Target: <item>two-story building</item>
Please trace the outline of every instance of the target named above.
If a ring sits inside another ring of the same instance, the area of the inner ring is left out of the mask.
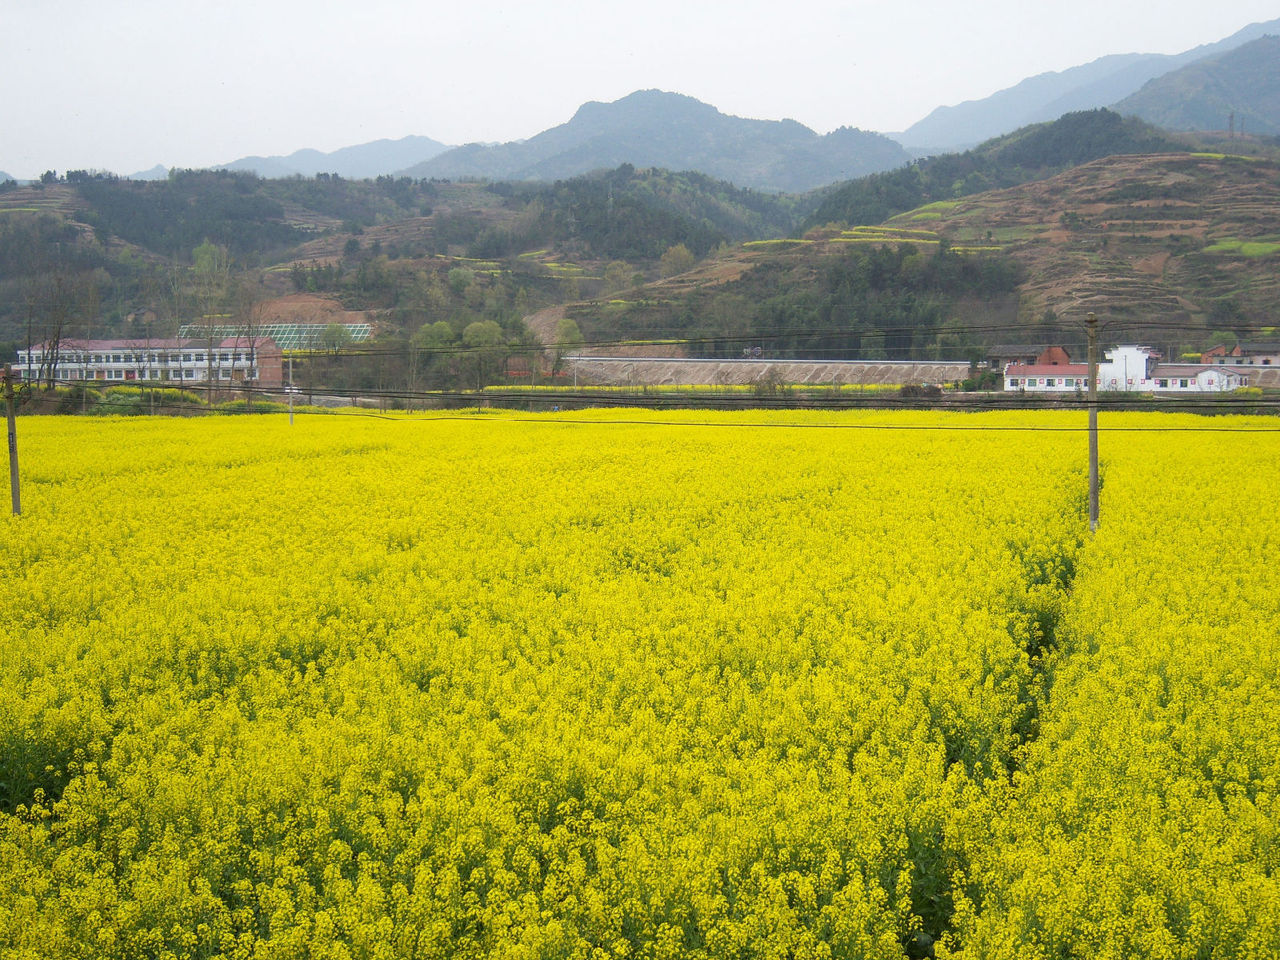
[[[1280,367],[1280,341],[1240,341],[1231,348],[1220,345],[1211,348],[1201,355],[1201,361],[1207,364],[1241,366],[1273,366]]]
[[[280,387],[283,379],[282,353],[270,338],[229,337],[213,341],[171,338],[114,340],[66,339],[38,344],[18,351],[17,373],[24,381],[51,380],[62,382],[93,381],[107,384],[137,381],[190,384],[227,384],[244,383],[267,387]]]
[[[1209,393],[1231,391],[1247,385],[1248,375],[1239,370],[1215,364],[1162,364],[1152,349],[1137,345],[1120,345],[1106,352],[1106,359],[1098,364],[1097,388],[1104,392],[1183,393]],[[1004,370],[1005,390],[1044,393],[1088,391],[1088,365],[1077,363],[1038,363],[1032,364],[1008,364]]]

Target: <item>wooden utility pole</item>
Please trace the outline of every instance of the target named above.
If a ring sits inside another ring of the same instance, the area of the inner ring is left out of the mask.
[[[13,386],[13,375],[10,365],[6,364],[4,368],[2,392],[7,407],[8,451],[12,507],[13,516],[21,515],[21,510],[17,449],[15,406],[15,392]]]
[[[1098,424],[1097,418],[1098,414],[1097,382],[1098,372],[1097,343],[1097,317],[1091,311],[1087,316],[1088,348],[1088,422],[1089,444],[1089,515],[1090,531],[1095,532],[1098,526],[1099,514]]]

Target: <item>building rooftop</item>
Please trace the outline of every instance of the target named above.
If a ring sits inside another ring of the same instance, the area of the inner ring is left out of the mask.
[[[1006,375],[1013,376],[1088,376],[1088,364],[1010,364],[1005,371]]]
[[[209,348],[209,340],[200,338],[158,338],[92,339],[61,338],[58,348],[61,353],[72,351],[157,350]],[[268,336],[254,336],[251,344],[247,337],[223,337],[214,344],[215,349],[253,348],[270,350],[276,347],[276,343]],[[32,349],[47,350],[48,341],[32,345]]]

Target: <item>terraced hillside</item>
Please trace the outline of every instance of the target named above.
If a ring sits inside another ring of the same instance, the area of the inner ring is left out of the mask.
[[[1244,322],[1262,323],[1274,315],[1280,292],[1276,271],[1280,258],[1280,166],[1263,160],[1208,154],[1165,154],[1105,158],[1073,169],[1051,179],[921,208],[888,221],[898,227],[927,227],[953,245],[978,244],[1000,247],[1026,266],[1025,279],[1020,288],[1020,318],[1035,321],[1049,309],[1058,314],[1091,310],[1123,324],[1126,320],[1175,326],[1227,327]]]

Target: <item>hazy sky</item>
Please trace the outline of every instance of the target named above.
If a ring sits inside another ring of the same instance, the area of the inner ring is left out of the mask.
[[[159,164],[183,167],[211,166],[249,155],[282,155],[307,146],[326,151],[382,138],[424,135],[451,144],[524,138],[567,120],[585,100],[613,101],[639,88],[685,93],[740,117],[798,120],[822,133],[843,125],[881,131],[901,131],[939,106],[983,97],[1037,73],[1065,69],[1114,52],[1175,52],[1224,38],[1248,24],[1280,17],[1278,0],[1080,0],[1040,3],[1023,0],[880,0],[847,3],[834,0],[653,0],[624,4],[582,0],[544,2],[264,0],[0,0],[0,170],[27,179],[49,169],[105,169],[128,175]]]

